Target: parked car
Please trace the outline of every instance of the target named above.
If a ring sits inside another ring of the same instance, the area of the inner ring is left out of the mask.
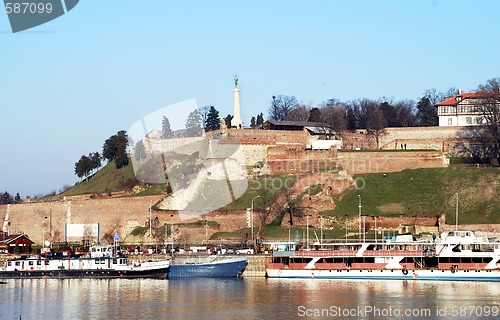
[[[243,249],[238,249],[236,250],[236,254],[254,254],[254,249],[250,248],[241,248]]]

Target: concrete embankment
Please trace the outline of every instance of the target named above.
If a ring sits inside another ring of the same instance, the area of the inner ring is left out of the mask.
[[[243,274],[243,277],[265,277],[265,267],[266,263],[271,262],[271,258],[272,259],[270,255],[257,255],[253,256],[248,256],[247,265]]]

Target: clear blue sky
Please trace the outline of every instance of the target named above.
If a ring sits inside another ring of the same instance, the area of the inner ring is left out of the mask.
[[[19,192],[23,196],[49,192],[75,182],[74,164],[82,154],[101,150],[104,140],[121,129],[126,130],[140,118],[163,107],[194,97],[198,106],[214,105],[224,116],[232,111],[233,76],[239,75],[243,121],[248,124],[252,115],[266,111],[273,94],[294,95],[301,101],[315,105],[329,98],[342,99],[393,97],[397,99],[418,99],[425,89],[434,88],[444,91],[453,86],[469,91],[490,78],[499,76],[500,1],[417,0],[413,1],[313,1],[270,0],[252,1],[83,0],[71,11],[52,22],[12,35],[5,10],[0,9],[0,95],[1,117],[0,191]]]

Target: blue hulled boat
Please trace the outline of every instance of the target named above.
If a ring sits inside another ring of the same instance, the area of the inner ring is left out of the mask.
[[[168,278],[170,279],[174,278],[211,277],[240,277],[246,267],[247,257],[227,258],[222,259],[217,257],[215,259],[201,262],[171,263],[168,272]]]

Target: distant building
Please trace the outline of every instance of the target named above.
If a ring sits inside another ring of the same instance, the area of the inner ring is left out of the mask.
[[[497,93],[490,93],[482,91],[477,91],[479,92],[465,93],[458,92],[460,93],[436,104],[439,121],[439,126],[472,126],[484,124],[486,122],[484,116],[485,111],[484,109],[485,103],[491,103],[491,99],[495,99],[497,104],[500,100],[500,95]]]
[[[4,253],[17,254],[23,254],[31,252],[31,246],[35,243],[31,240],[30,240],[26,234],[8,235],[3,234],[0,238],[0,252]]]

